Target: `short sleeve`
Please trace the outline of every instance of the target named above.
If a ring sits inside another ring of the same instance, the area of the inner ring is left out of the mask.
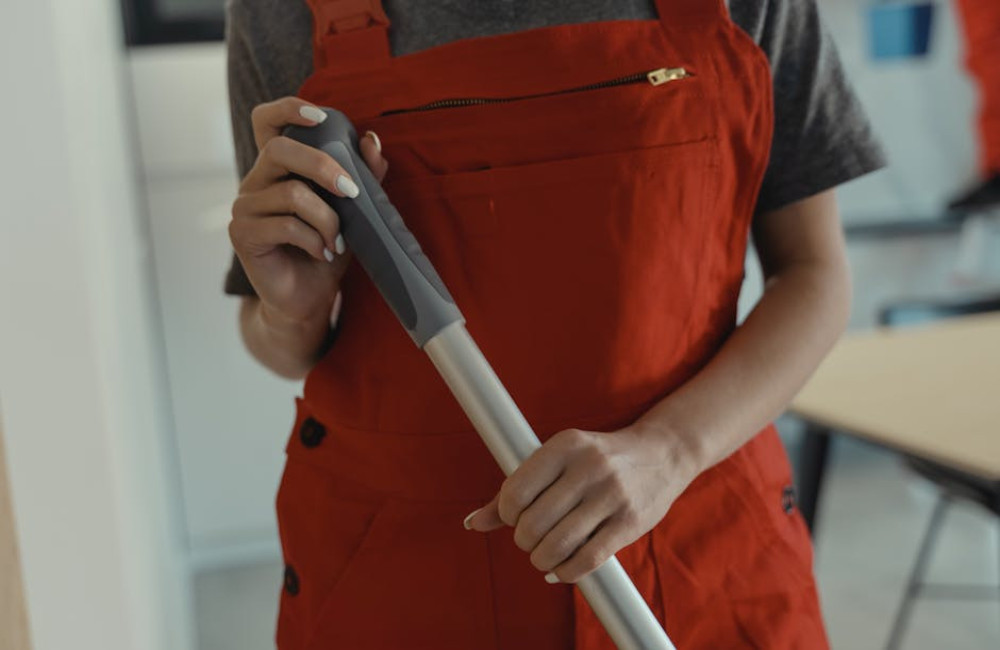
[[[241,179],[251,170],[258,154],[253,133],[250,115],[256,105],[294,93],[312,70],[311,32],[312,24],[308,5],[301,0],[290,2],[283,0],[226,0],[226,37],[228,94],[237,173]],[[224,292],[231,295],[256,295],[238,258],[234,254],[224,282]]]
[[[885,166],[885,155],[860,102],[847,77],[832,37],[822,22],[815,0],[771,0],[753,2],[731,0],[732,18],[755,38],[768,57],[772,69],[775,115],[775,125],[769,163],[757,203],[757,213],[774,210],[832,188]]]
[[[254,64],[252,53],[240,20],[240,5],[229,1],[226,6],[226,36],[228,92],[232,130],[238,175],[241,180],[252,167],[257,155],[250,117],[253,106],[266,101],[267,94],[262,77]],[[225,278],[224,292],[231,295],[256,295],[254,290],[237,256],[233,254],[231,264]]]

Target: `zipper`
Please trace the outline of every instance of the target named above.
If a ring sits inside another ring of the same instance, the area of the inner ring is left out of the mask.
[[[486,104],[504,103],[594,90],[643,82],[647,82],[653,86],[658,86],[694,75],[681,66],[674,68],[662,68],[633,74],[613,79],[586,85],[542,93],[515,96],[492,98],[487,97],[471,98],[454,98],[439,100],[415,107],[383,111],[379,116],[385,116],[403,113]]]

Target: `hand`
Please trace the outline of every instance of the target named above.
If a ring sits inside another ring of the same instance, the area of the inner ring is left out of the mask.
[[[603,433],[569,429],[553,435],[506,479],[496,497],[466,518],[465,527],[484,532],[506,525],[514,527],[514,540],[518,547],[530,553],[530,561],[538,570],[549,572],[546,581],[576,582],[651,529],[662,519],[673,502],[696,476],[695,464],[680,437],[663,431],[642,428],[637,425],[611,433]]]
[[[313,126],[326,116],[309,103],[296,97],[285,97],[256,107],[251,115],[255,141],[259,152],[256,162],[241,183],[238,196],[233,204],[229,233],[236,253],[269,318],[290,322],[304,322],[317,318],[328,319],[347,263],[346,248],[340,235],[338,214],[303,182],[287,178],[292,173],[307,177],[338,196],[356,196],[358,189],[353,180],[333,158],[317,149],[280,135],[286,124]],[[375,134],[365,134],[360,143],[362,158],[381,182],[389,165],[381,154],[380,144]]]

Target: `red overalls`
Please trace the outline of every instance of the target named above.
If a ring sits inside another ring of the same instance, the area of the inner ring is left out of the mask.
[[[965,37],[965,53],[966,67],[976,80],[979,97],[979,135],[980,163],[985,173],[1000,173],[1000,0],[959,0],[958,4]]]
[[[384,187],[459,304],[471,333],[542,440],[567,427],[612,431],[628,424],[706,365],[734,328],[748,232],[772,137],[771,79],[765,55],[727,17],[722,0],[657,0],[660,19],[572,24],[459,41],[404,56],[390,57],[386,18],[376,1],[310,0],[316,24],[315,72],[300,89],[302,98],[345,111],[360,131],[377,131],[391,165]],[[496,495],[504,477],[429,361],[412,342],[356,263],[345,275],[339,337],[308,377],[290,441],[277,507],[286,568],[277,635],[280,650],[379,649],[612,650],[612,643],[575,586],[547,584],[506,527],[488,534],[464,530],[461,519]],[[813,650],[827,647],[817,602],[808,534],[792,502],[790,469],[775,430],[769,427],[739,451],[697,479],[656,527],[617,555],[680,650]],[[506,102],[399,112],[445,98],[517,98]],[[645,72],[683,67],[690,74],[655,86]]]

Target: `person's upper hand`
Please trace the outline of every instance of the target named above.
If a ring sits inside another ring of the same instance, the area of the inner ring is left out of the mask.
[[[324,152],[281,135],[286,124],[313,126],[326,118],[325,114],[313,105],[296,97],[286,97],[254,107],[251,115],[254,137],[259,153],[254,165],[243,180],[233,205],[229,233],[235,252],[260,300],[272,314],[293,322],[301,322],[318,318],[328,319],[348,259],[336,212],[302,181],[288,177],[293,173],[309,179],[339,196],[356,197],[358,189],[354,181],[336,161]],[[376,134],[369,133],[359,141],[362,157],[380,182],[389,168]]]

